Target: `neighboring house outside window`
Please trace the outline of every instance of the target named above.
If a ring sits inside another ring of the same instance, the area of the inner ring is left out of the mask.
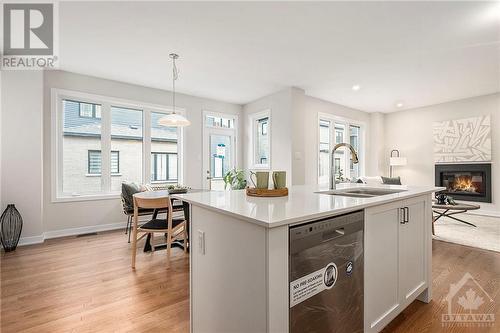
[[[100,119],[101,117],[101,105],[94,104],[90,103],[85,103],[83,102],[71,101],[78,105],[79,111],[79,116],[83,118],[93,118]]]
[[[152,152],[151,161],[152,168],[151,173],[151,182],[173,181],[177,181],[177,153],[166,153]]]
[[[113,99],[75,92],[56,91],[57,109],[57,121],[54,125],[61,131],[54,135],[58,148],[53,147],[59,168],[53,194],[54,199],[67,199],[68,197],[83,198],[88,195],[115,195],[121,192],[121,182],[147,183],[151,181],[150,168],[143,172],[144,159],[151,160],[151,166],[154,162],[151,155],[145,157],[144,151],[175,154],[175,158],[170,158],[167,166],[169,177],[165,182],[176,182],[181,176],[178,172],[181,155],[178,151],[178,138],[180,129],[160,126],[157,121],[168,112],[146,110],[139,104],[128,107],[119,106]],[[146,125],[151,138],[146,141],[144,136]],[[108,151],[103,151],[102,145],[107,139]],[[144,125],[144,119],[151,119],[148,124]],[[109,126],[102,126],[105,119]]]
[[[101,151],[97,150],[88,150],[88,175],[101,175],[101,170],[102,162]],[[119,151],[111,151],[111,174],[119,174],[120,170],[119,164],[120,162],[119,155]]]
[[[205,117],[205,124],[207,127],[224,128],[234,128],[234,119],[216,116],[209,115]]]

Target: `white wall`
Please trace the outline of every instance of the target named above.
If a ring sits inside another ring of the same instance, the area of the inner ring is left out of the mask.
[[[1,114],[1,177],[2,181],[1,188],[1,210],[5,210],[6,204],[14,203],[22,215],[24,223],[22,231],[22,243],[38,242],[42,240],[43,227],[42,222],[42,115],[43,87],[43,73],[39,71],[3,71],[1,79]]]
[[[251,142],[251,126],[248,122],[249,115],[269,109],[271,110],[271,164],[272,170],[287,170],[287,183],[295,185],[308,185],[317,184],[318,174],[318,117],[319,113],[327,114],[362,123],[365,129],[365,151],[369,152],[374,142],[384,142],[370,136],[370,130],[372,118],[368,113],[329,102],[306,95],[304,90],[295,87],[291,87],[259,99],[243,106],[245,123],[244,136],[245,142]],[[360,156],[365,164],[365,174],[378,174],[377,163],[368,163],[367,158],[369,154],[365,156]],[[252,156],[251,147],[245,144],[244,148],[245,152],[244,164],[245,168],[250,168]]]
[[[44,180],[47,185],[51,183],[51,165],[50,144],[51,124],[50,120],[51,106],[50,94],[52,88],[58,88],[131,100],[166,106],[171,106],[171,93],[167,91],[82,75],[61,71],[47,71],[44,78],[44,136],[45,140],[44,149]],[[58,230],[70,228],[81,228],[98,225],[106,227],[110,224],[121,223],[125,225],[126,219],[121,210],[121,204],[120,199],[93,201],[53,203],[50,198],[51,190],[49,185],[44,187],[44,229],[51,235],[58,235]],[[243,107],[238,105],[181,94],[176,94],[176,105],[186,110],[186,115],[193,125],[184,129],[184,184],[194,188],[201,188],[204,177],[202,170],[202,111],[206,110],[223,113],[240,114]],[[241,157],[237,164],[241,165]]]
[[[243,146],[243,153],[244,157],[243,162],[244,168],[248,170],[252,164],[252,149],[248,143],[252,141],[251,134],[251,124],[249,120],[250,115],[270,109],[271,117],[271,170],[278,171],[287,171],[287,185],[292,184],[292,160],[291,156],[292,150],[291,129],[292,125],[291,96],[292,88],[288,88],[278,92],[261,98],[243,106],[243,123],[244,127],[242,141],[246,142]]]
[[[366,158],[366,174],[369,176],[385,175],[385,164],[388,157],[384,156],[385,148],[385,114],[379,112],[370,113],[370,121],[369,132],[367,136],[367,142],[370,148],[367,152]]]
[[[408,166],[395,168],[395,174],[400,175],[405,183],[414,185],[419,184],[434,185],[433,136],[432,132],[433,122],[454,119],[458,119],[482,115],[491,115],[492,131],[492,174],[493,204],[481,203],[483,213],[500,215],[500,94],[494,94],[440,104],[427,107],[392,113],[385,115],[385,163],[383,169],[386,174],[388,169],[387,160],[391,149],[400,149],[401,155],[408,158]]]

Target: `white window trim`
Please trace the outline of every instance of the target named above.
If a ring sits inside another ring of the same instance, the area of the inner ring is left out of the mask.
[[[366,137],[367,125],[365,122],[348,118],[338,116],[326,113],[318,112],[316,129],[317,133],[316,140],[316,183],[319,184],[319,168],[320,170],[319,161],[320,133],[320,121],[322,120],[329,121],[334,126],[335,123],[340,123],[346,125],[348,130],[350,125],[356,126],[360,127],[360,142],[361,148],[358,152],[357,151],[360,163],[360,167],[359,171],[361,175],[365,175],[366,163],[365,157],[366,155]],[[330,155],[333,148],[335,140],[334,131],[333,134],[330,130]]]
[[[267,109],[262,111],[250,114],[248,117],[250,126],[250,156],[249,154],[250,162],[250,169],[257,170],[272,170],[272,114],[271,109]],[[257,130],[256,127],[256,120],[267,117],[268,117],[268,129],[267,127],[268,135],[269,149],[268,164],[263,164],[255,163],[256,144],[257,144],[256,138],[255,134]]]
[[[101,135],[102,173],[102,188],[105,190],[110,188],[110,158],[111,138],[110,134],[111,118],[110,110],[111,106],[143,110],[143,184],[150,183],[151,139],[150,123],[151,119],[151,112],[168,114],[173,111],[173,107],[132,100],[55,88],[51,88],[51,202],[55,203],[60,202],[87,201],[120,198],[120,192],[115,192],[75,195],[63,195],[62,190],[62,181],[63,159],[57,157],[62,156],[63,123],[62,110],[62,100],[67,99],[102,105],[101,112],[102,132],[110,135]],[[177,151],[178,157],[178,183],[183,183],[184,167],[183,159],[184,155],[184,129],[179,126]],[[183,115],[187,114],[185,109],[176,107],[175,112]]]

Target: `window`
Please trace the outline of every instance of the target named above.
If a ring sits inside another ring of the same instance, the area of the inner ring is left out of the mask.
[[[270,167],[270,116],[269,111],[265,111],[251,116],[252,123],[253,143],[253,168],[261,168],[266,169]]]
[[[234,119],[222,117],[217,116],[207,115],[205,119],[206,119],[206,126],[208,127],[229,128],[234,128]]]
[[[362,163],[364,154],[362,142],[363,126],[358,124],[351,123],[342,119],[338,119],[325,115],[320,117],[319,124],[319,144],[318,173],[318,184],[328,184],[331,167],[330,162],[330,154],[335,144],[342,143],[350,143],[358,153],[359,161],[358,165],[353,163],[349,149],[344,147],[337,149],[333,157],[333,162],[335,170],[335,179],[338,181],[345,181],[354,180],[362,175],[363,165]]]
[[[351,125],[349,126],[350,130],[350,142],[351,146],[353,146],[356,152],[359,152],[360,146],[359,141],[360,143],[360,127],[358,126]],[[349,157],[350,171],[350,176],[353,178],[357,178],[361,176],[359,171],[360,167],[359,163],[355,164],[352,162],[352,158],[351,154],[349,154],[350,158]]]
[[[151,112],[151,148],[152,152],[151,159],[151,181],[158,183],[162,183],[176,182],[178,178],[177,174],[178,166],[178,160],[177,156],[178,148],[178,128],[174,127],[165,127],[158,124],[159,120],[165,115],[161,113]]]
[[[101,117],[101,106],[96,104],[87,103],[79,102],[73,102],[78,104],[79,110],[79,116],[83,118],[93,118],[100,119]]]
[[[330,161],[330,152],[331,148],[330,143],[330,121],[324,120],[320,120],[319,135],[319,161],[320,159],[319,167],[319,175],[320,183],[328,183],[330,166],[329,168]]]
[[[58,176],[62,178],[60,191],[69,195],[80,195],[80,193],[91,194],[96,194],[102,192],[102,182],[101,177],[88,177],[87,175],[101,174],[102,170],[101,149],[102,120],[100,118],[86,117],[80,117],[82,109],[80,105],[91,105],[91,107],[84,107],[84,110],[93,110],[102,105],[95,103],[83,103],[65,98],[62,102],[63,129],[62,134],[62,156],[59,156],[59,165],[63,167]],[[97,159],[96,154],[91,151],[98,152],[99,156]]]
[[[88,150],[88,175],[101,175],[101,167],[102,163],[101,158],[101,151],[93,150]],[[119,174],[119,165],[120,161],[119,156],[119,151],[111,151],[111,174]]]
[[[163,153],[153,152],[151,159],[152,162],[151,179],[152,182],[173,181],[177,181],[177,153]]]
[[[83,198],[119,194],[121,190],[121,182],[130,181],[141,183],[156,182],[176,182],[182,180],[182,151],[178,150],[181,128],[160,127],[158,120],[169,112],[157,106],[151,106],[136,102],[75,92],[53,89],[53,128],[58,129],[53,134],[52,146],[53,160],[56,166],[54,176],[52,195],[54,201],[80,200],[72,197]],[[151,166],[144,169],[145,164]]]
[[[142,183],[143,173],[143,111],[138,109],[121,107],[114,105],[110,105],[111,127],[111,151],[121,151],[122,167],[120,171],[121,177],[111,176],[111,192],[117,192],[121,191],[121,183],[124,181]],[[111,174],[113,174],[113,153],[111,153]]]

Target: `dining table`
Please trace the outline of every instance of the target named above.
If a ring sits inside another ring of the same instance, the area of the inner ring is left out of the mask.
[[[187,193],[202,192],[208,190],[196,189],[188,189],[187,192],[183,192],[176,190],[163,190],[145,191],[134,194],[134,196],[143,199],[151,199],[170,198],[172,203],[172,207],[174,212],[183,211],[184,217],[187,222],[187,231],[189,235],[189,228],[190,212],[189,203],[182,201],[180,205],[175,203],[181,200],[171,198],[171,194]],[[151,235],[148,233],[144,247],[144,252],[148,252],[152,250],[151,241]],[[184,249],[185,244],[184,244],[183,240],[177,240],[172,242],[171,246],[180,248]],[[168,248],[166,244],[165,244],[155,246],[155,251],[164,249]],[[158,209],[155,209],[152,216],[152,219],[156,219],[159,213],[160,213]]]

